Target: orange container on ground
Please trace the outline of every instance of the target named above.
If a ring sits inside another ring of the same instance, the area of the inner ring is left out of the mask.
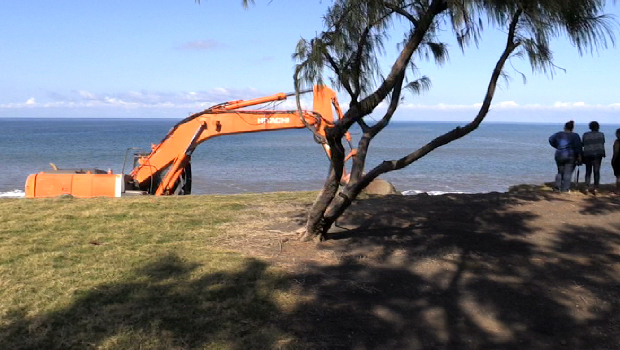
[[[115,174],[96,169],[85,171],[81,170],[65,170],[39,173],[30,175],[27,179],[25,187],[25,195],[29,198],[54,197],[65,195],[71,195],[75,197],[86,198],[98,197],[102,196],[107,197],[120,197],[123,192],[124,183],[122,174]]]

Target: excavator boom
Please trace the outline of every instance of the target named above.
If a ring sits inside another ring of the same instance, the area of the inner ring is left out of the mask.
[[[80,197],[119,196],[123,193],[139,193],[160,195],[187,194],[191,193],[191,155],[198,145],[211,138],[226,135],[288,129],[310,128],[317,140],[324,140],[325,128],[331,126],[342,114],[335,91],[323,86],[315,86],[312,91],[314,95],[313,110],[291,110],[287,111],[275,110],[249,110],[244,108],[286,99],[293,94],[281,93],[251,100],[233,101],[219,104],[192,115],[176,124],[159,144],[154,144],[150,153],[138,153],[134,155],[134,168],[129,175],[106,173],[100,170],[84,171],[80,169],[58,169],[29,176],[26,183],[26,197],[47,197],[68,194]],[[330,155],[329,146],[324,141],[322,145],[328,157]]]

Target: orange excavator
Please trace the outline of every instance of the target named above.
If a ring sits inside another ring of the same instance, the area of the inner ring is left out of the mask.
[[[134,194],[171,195],[186,195],[191,193],[192,176],[191,171],[191,155],[198,145],[211,138],[224,135],[290,129],[311,128],[316,141],[321,143],[328,157],[332,154],[325,140],[325,127],[333,125],[335,118],[342,118],[342,111],[339,105],[336,92],[326,86],[317,86],[301,93],[314,92],[314,110],[287,110],[251,110],[243,108],[287,99],[296,93],[282,93],[250,100],[241,100],[222,103],[211,107],[188,117],[176,124],[159,144],[154,144],[150,153],[142,152],[135,148],[127,149],[121,175],[95,168],[89,169],[60,169],[51,163],[53,170],[30,175],[27,179],[25,187],[26,197],[33,198],[67,195],[86,198],[93,197],[117,197]],[[128,156],[133,150],[133,170],[128,174],[124,174]],[[352,147],[347,159],[356,153]],[[351,137],[347,133],[347,139],[350,145]]]

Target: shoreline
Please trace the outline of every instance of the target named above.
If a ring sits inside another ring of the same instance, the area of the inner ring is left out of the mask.
[[[507,191],[468,192],[458,191],[425,191],[413,190],[397,191],[397,195],[408,196],[431,196],[454,195],[494,194],[508,194],[518,192],[553,192],[554,183],[549,182],[541,184],[518,184],[509,187]],[[318,192],[320,189],[315,190],[279,191],[257,192],[229,193],[191,194],[192,197],[201,196],[225,196],[248,195],[287,193],[295,193]],[[13,199],[24,198],[25,194],[23,190],[15,190],[0,192],[0,199]],[[600,184],[597,195],[614,194],[615,188],[615,183]],[[573,188],[571,193],[575,194],[580,193],[586,195],[591,195],[586,191],[585,184],[579,183],[576,188]],[[371,194],[371,196],[381,196],[381,194]]]

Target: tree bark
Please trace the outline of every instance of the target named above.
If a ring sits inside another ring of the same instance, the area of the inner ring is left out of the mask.
[[[339,183],[336,176],[336,173],[332,167],[323,188],[315,200],[312,207],[309,212],[308,215],[305,232],[300,238],[305,241],[316,240],[322,240],[325,238],[327,231],[331,226],[324,221],[324,214],[327,208],[334,198],[339,188]]]

